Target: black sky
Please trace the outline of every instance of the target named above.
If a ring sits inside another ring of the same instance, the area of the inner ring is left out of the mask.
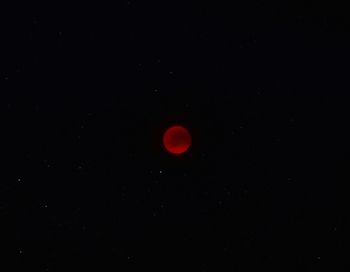
[[[153,269],[190,271],[252,271],[278,268],[283,271],[319,270],[326,267],[331,271],[345,271],[345,235],[348,216],[346,209],[346,184],[349,180],[349,97],[348,90],[349,25],[342,8],[286,2],[278,5],[252,1],[225,6],[167,1],[121,1],[114,6],[24,6],[8,13],[1,21],[4,30],[0,80],[2,152],[3,156],[0,185],[0,216],[4,230],[5,251],[16,258],[11,271],[63,271],[89,268],[128,271]],[[165,152],[161,141],[164,130],[174,124],[182,124],[190,130],[193,143],[189,151],[179,158]]]

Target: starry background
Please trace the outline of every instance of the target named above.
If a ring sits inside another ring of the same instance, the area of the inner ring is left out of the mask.
[[[345,234],[348,217],[345,186],[349,179],[348,59],[349,45],[346,15],[341,8],[310,4],[299,5],[288,1],[279,5],[253,1],[224,6],[166,1],[120,1],[114,6],[23,6],[1,18],[3,49],[1,53],[1,138],[3,162],[1,166],[0,209],[1,223],[6,229],[2,234],[2,246],[15,260],[8,269],[2,261],[2,271],[63,271],[88,268],[128,271],[147,269],[206,271],[248,271],[277,268],[283,271],[316,271],[325,267],[335,271],[345,271]],[[175,123],[184,124],[192,134],[193,144],[187,154],[174,158],[163,150],[161,140],[164,130]]]

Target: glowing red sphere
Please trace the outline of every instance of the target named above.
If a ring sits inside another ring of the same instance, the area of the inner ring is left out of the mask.
[[[169,128],[168,128],[164,134],[163,139],[163,144],[166,150],[172,154],[175,155],[180,155],[187,151],[189,148],[191,144],[191,136],[188,130],[180,125],[176,125]]]

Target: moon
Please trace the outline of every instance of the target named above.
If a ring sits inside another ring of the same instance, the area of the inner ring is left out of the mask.
[[[186,152],[189,148],[192,142],[191,136],[188,130],[184,127],[180,125],[174,125],[166,130],[163,137],[163,144],[166,150],[170,153],[174,155],[180,155]]]

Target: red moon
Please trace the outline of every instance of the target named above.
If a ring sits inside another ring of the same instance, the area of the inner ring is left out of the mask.
[[[185,128],[179,125],[177,125],[169,128],[168,128],[164,134],[163,139],[163,143],[166,150],[172,154],[176,155],[180,155],[187,151],[191,144],[191,137],[189,131]]]

